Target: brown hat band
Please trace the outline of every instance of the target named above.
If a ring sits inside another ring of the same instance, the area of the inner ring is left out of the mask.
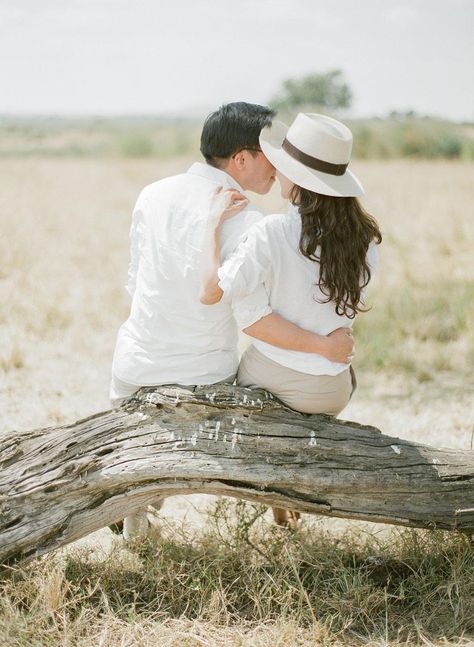
[[[300,150],[285,138],[282,144],[282,149],[295,159],[312,169],[325,173],[337,176],[345,175],[344,174],[349,164],[334,164],[314,157],[307,154]]]

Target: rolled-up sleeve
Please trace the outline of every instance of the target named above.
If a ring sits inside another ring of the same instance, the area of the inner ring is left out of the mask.
[[[270,268],[270,258],[268,234],[264,222],[259,222],[251,227],[246,233],[243,240],[236,249],[224,262],[218,271],[219,286],[223,291],[223,300],[229,301],[249,295],[256,290],[259,285],[264,283],[268,276]]]
[[[272,313],[272,309],[269,303],[269,296],[264,285],[260,284],[251,294],[233,299],[232,303],[233,315],[240,330],[247,328],[258,321],[262,318]]]

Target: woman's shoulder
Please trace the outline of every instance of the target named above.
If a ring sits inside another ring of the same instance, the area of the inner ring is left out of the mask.
[[[274,235],[281,227],[281,220],[285,217],[281,214],[271,214],[269,215],[262,215],[258,220],[253,222],[246,232],[247,236],[253,236],[259,238],[263,237],[267,238]]]
[[[300,223],[299,219],[295,221],[295,218],[291,214],[277,213],[273,213],[266,216],[258,223],[264,231],[265,230],[269,235],[278,236],[285,235],[290,230]]]
[[[282,213],[273,213],[264,217],[265,226],[270,229],[276,229],[284,227],[287,216]]]
[[[260,220],[252,225],[246,232],[244,239],[251,241],[256,245],[268,248],[282,248],[285,244],[291,244],[294,238],[299,236],[301,225],[300,219],[284,213],[273,213],[268,215],[262,216]]]

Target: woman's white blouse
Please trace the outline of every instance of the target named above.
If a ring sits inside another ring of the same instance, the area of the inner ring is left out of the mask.
[[[352,327],[353,319],[336,314],[334,302],[323,303],[327,297],[318,289],[319,263],[305,258],[298,249],[301,231],[301,218],[296,208],[292,207],[287,215],[278,214],[266,217],[249,229],[244,240],[218,270],[219,284],[224,293],[223,299],[228,300],[251,293],[263,284],[268,292],[270,305],[273,311],[290,321],[305,329],[325,336],[341,326]],[[346,364],[332,362],[320,355],[283,349],[258,340],[253,340],[254,347],[272,360],[298,371],[316,375],[335,375],[347,368]],[[376,246],[373,242],[369,247],[367,258],[372,273],[376,262]]]

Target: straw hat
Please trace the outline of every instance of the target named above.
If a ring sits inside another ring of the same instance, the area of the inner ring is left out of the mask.
[[[364,194],[362,185],[353,173],[347,169],[350,160],[353,140],[351,131],[342,123],[332,118],[320,114],[310,113],[299,113],[290,127],[279,121],[274,121],[272,125],[263,129],[260,135],[260,145],[263,152],[276,169],[297,185],[320,194],[339,197],[360,196]]]

